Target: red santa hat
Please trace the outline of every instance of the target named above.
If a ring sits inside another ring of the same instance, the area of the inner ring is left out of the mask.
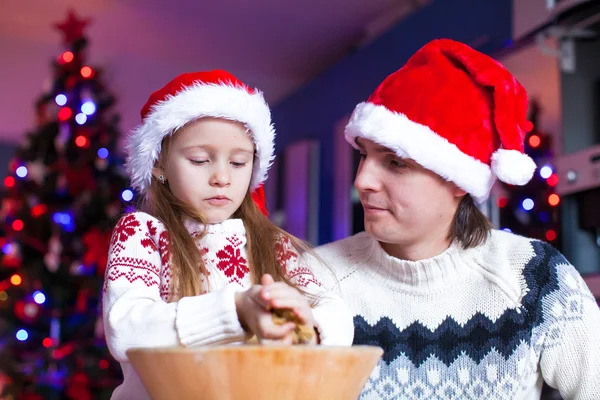
[[[271,121],[270,110],[261,92],[248,86],[226,71],[216,70],[212,71],[187,73],[179,75],[160,89],[151,94],[141,111],[142,124],[133,130],[128,138],[126,167],[131,179],[132,186],[143,193],[151,184],[152,170],[160,154],[162,140],[187,124],[203,117],[221,118],[242,123],[247,127],[255,145],[256,155],[251,182],[251,189],[257,189],[266,179],[268,170],[274,158],[274,145],[275,131]]]
[[[508,184],[525,185],[532,177],[537,165],[524,152],[524,141],[527,123],[526,117],[528,101],[525,89],[500,63],[462,43],[446,39],[438,39],[427,44],[415,53],[401,69],[387,77],[367,100],[356,107],[345,130],[345,139],[355,147],[357,137],[371,140],[394,151],[400,157],[409,158],[455,184],[470,194],[478,203],[487,199],[496,178]]]

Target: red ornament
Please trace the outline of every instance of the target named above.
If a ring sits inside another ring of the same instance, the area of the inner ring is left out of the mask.
[[[90,389],[91,380],[88,375],[83,372],[79,371],[70,376],[67,381],[66,395],[68,399],[79,400],[92,400],[92,395]]]
[[[91,265],[95,264],[98,276],[104,276],[107,263],[109,247],[112,234],[110,230],[103,232],[97,228],[93,228],[83,235],[82,241],[86,249],[82,259],[83,265]]]
[[[74,10],[70,9],[67,16],[67,19],[63,22],[54,24],[55,28],[56,28],[62,32],[64,36],[63,41],[64,44],[69,44],[83,37],[83,32],[86,26],[91,22],[91,18],[79,19],[75,13]]]

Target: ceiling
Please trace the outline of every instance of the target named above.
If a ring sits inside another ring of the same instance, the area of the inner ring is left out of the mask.
[[[156,89],[177,74],[186,71],[220,68],[229,70],[248,83],[263,90],[269,102],[275,103],[358,45],[365,44],[428,0],[203,0],[1,0],[0,5],[0,47],[1,61],[0,86],[10,90],[0,90],[0,139],[15,141],[14,136],[31,127],[33,99],[39,95],[50,78],[49,60],[61,52],[61,37],[52,24],[63,20],[69,7],[73,6],[79,16],[93,18],[87,33],[90,40],[89,55],[92,62],[106,68],[109,88],[119,97],[124,129],[130,129],[137,121],[138,111],[151,90]]]

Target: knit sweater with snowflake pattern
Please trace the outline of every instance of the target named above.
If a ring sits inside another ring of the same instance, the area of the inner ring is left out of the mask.
[[[382,346],[384,354],[362,392],[361,399],[539,399],[543,381],[559,390],[564,399],[600,399],[600,309],[581,276],[560,253],[546,243],[525,238],[501,231],[493,231],[486,244],[465,251],[454,244],[440,255],[426,260],[411,262],[389,256],[374,239],[364,232],[349,238],[317,248],[317,254],[333,268],[337,277],[337,288],[353,312],[355,328],[354,344]]]
[[[241,219],[231,219],[219,224],[203,226],[197,223],[186,223],[189,233],[194,237],[209,273],[208,277],[202,277],[204,286],[210,288],[210,293],[184,298],[176,302],[167,302],[171,289],[172,272],[169,264],[168,235],[163,224],[155,218],[143,212],[135,212],[122,217],[113,231],[105,277],[103,304],[104,326],[109,349],[113,357],[121,363],[125,381],[113,392],[112,399],[150,399],[149,395],[126,355],[127,349],[143,347],[221,345],[242,343],[249,338],[239,322],[234,299],[236,292],[248,289],[252,284],[246,254],[246,231]],[[334,293],[324,289],[311,271],[285,239],[275,244],[278,258],[291,281],[307,292],[319,296],[319,303],[312,311],[322,345],[351,345],[353,332],[352,317],[345,303]],[[199,237],[205,228],[206,235]]]

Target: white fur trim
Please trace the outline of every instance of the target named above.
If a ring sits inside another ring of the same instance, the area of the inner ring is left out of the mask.
[[[477,202],[482,202],[488,198],[490,190],[495,180],[489,166],[459,150],[457,146],[432,131],[429,127],[412,121],[403,114],[390,111],[383,106],[365,102],[356,106],[345,131],[346,140],[354,147],[358,148],[355,141],[358,136],[373,141],[394,151],[398,156],[414,160],[424,167],[432,171],[471,194]]]
[[[256,149],[257,155],[250,187],[255,190],[267,177],[267,172],[273,161],[275,131],[271,121],[271,113],[262,93],[256,90],[251,94],[243,87],[224,84],[206,84],[198,82],[152,107],[151,111],[143,123],[131,132],[127,149],[126,167],[131,178],[132,186],[142,192],[150,185],[152,177],[152,169],[160,153],[163,138],[195,120],[202,117],[210,117],[221,118],[240,122],[246,125],[252,135]]]
[[[525,185],[530,181],[537,167],[534,161],[527,155],[516,150],[499,149],[492,154],[492,169],[496,176],[503,182],[514,185]]]

